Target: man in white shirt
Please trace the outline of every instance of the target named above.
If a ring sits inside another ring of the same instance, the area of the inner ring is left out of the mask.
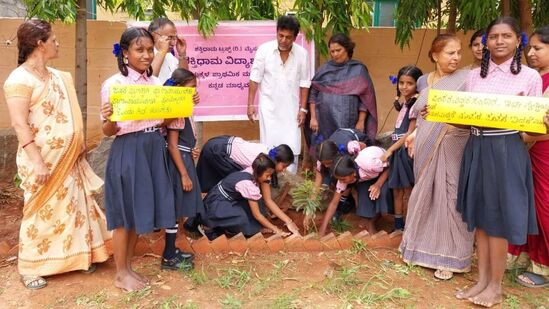
[[[295,156],[294,163],[287,169],[291,172],[297,172],[298,157],[301,151],[301,127],[305,121],[308,93],[311,82],[308,55],[304,48],[294,43],[299,32],[300,27],[298,21],[292,16],[281,16],[277,22],[277,39],[263,44],[257,50],[251,71],[247,115],[253,123],[256,112],[255,106],[253,105],[258,88],[260,88],[259,101],[260,142],[270,147],[276,146],[280,144],[287,144],[292,150]]]
[[[151,65],[153,69],[153,75],[157,76],[163,84],[169,78],[177,68],[183,68],[188,69],[188,65],[186,53],[186,43],[184,39],[177,35],[177,30],[174,23],[167,18],[159,18],[152,21],[147,29],[154,37],[155,56]],[[174,51],[177,50],[177,56],[176,58]]]

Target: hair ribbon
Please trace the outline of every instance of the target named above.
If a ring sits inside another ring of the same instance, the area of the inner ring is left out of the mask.
[[[528,42],[528,37],[526,33],[525,32],[521,32],[520,38],[521,36],[521,41],[520,43],[522,47],[526,46]]]
[[[118,57],[122,54],[122,50],[119,43],[115,43],[114,45],[113,43],[113,48],[112,53],[117,57]]]
[[[393,85],[396,85],[398,82],[398,80],[397,76],[391,75],[389,75],[389,79]]]
[[[176,81],[172,78],[169,78],[164,84],[164,86],[175,86],[177,85]]]
[[[347,152],[346,146],[344,144],[340,144],[339,143],[338,148],[339,153],[344,154],[348,153]]]
[[[324,140],[324,136],[321,134],[317,134],[315,138],[315,139],[314,143],[317,145],[321,144]]]
[[[276,148],[271,148],[273,149],[269,150],[268,156],[272,159],[275,160],[277,155],[277,151]]]

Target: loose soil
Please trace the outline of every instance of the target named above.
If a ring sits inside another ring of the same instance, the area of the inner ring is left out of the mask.
[[[194,270],[189,272],[177,271],[160,271],[158,257],[148,254],[134,258],[135,268],[149,278],[152,287],[140,292],[126,293],[114,287],[113,280],[115,270],[112,258],[99,266],[96,272],[88,275],[76,272],[49,277],[47,287],[37,291],[26,290],[19,281],[14,253],[0,255],[0,308],[474,308],[469,302],[457,300],[453,295],[457,290],[473,283],[477,276],[475,263],[472,273],[457,275],[450,281],[434,280],[432,270],[403,264],[396,248],[381,248],[371,249],[356,243],[351,250],[308,253],[281,252],[277,253],[213,254],[197,256]],[[4,243],[11,247],[16,246],[22,207],[21,193],[9,183],[0,183],[0,245]],[[496,307],[513,308],[549,308],[549,289],[526,289],[513,282],[516,272],[508,272],[504,281],[504,304]],[[361,221],[353,215],[345,218],[354,225],[354,233]],[[390,219],[386,219],[382,225],[386,230],[391,227]],[[298,220],[299,216],[293,212],[294,219]]]

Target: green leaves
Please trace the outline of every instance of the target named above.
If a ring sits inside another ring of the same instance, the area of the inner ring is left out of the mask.
[[[75,22],[76,18],[77,4],[75,0],[23,0],[23,2],[27,8],[27,18],[37,17],[44,20],[50,21],[54,21],[59,19],[64,22],[69,23]]]

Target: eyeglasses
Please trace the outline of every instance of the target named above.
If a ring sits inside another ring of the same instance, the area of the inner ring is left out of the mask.
[[[163,35],[157,32],[153,32],[156,34],[160,36],[164,36],[165,37],[170,41],[177,40],[178,36],[177,38],[177,35],[173,36],[169,36]]]

